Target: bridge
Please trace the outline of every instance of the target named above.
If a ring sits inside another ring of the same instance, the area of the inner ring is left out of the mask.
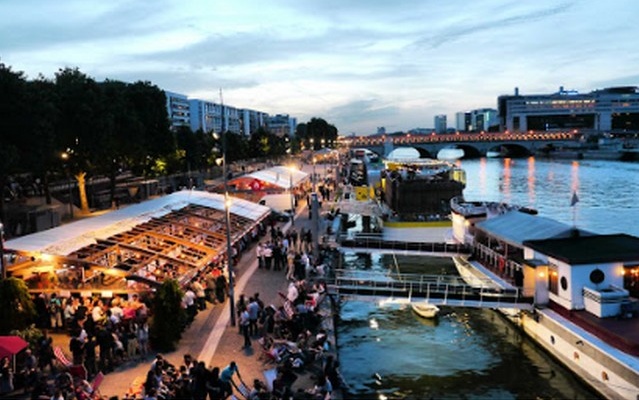
[[[398,136],[356,137],[344,139],[351,148],[366,148],[382,156],[386,156],[394,149],[400,147],[412,147],[418,150],[421,158],[436,158],[440,151],[446,149],[459,149],[464,150],[464,156],[469,158],[485,156],[491,151],[512,156],[521,156],[534,154],[555,148],[574,148],[581,145],[582,134],[576,131],[556,132],[545,132],[529,131],[524,133],[507,131],[498,133],[464,133],[419,135],[409,134]]]
[[[416,303],[425,302],[436,305],[463,307],[490,308],[508,308],[528,310],[533,310],[534,298],[523,296],[519,288],[503,288],[496,286],[491,280],[486,280],[483,284],[471,285],[465,283],[460,276],[436,275],[401,274],[376,274],[369,271],[336,270],[334,279],[326,281],[329,293],[344,297],[381,303]]]
[[[468,255],[472,252],[469,245],[457,243],[438,243],[416,242],[394,241],[386,241],[378,234],[357,234],[349,237],[343,237],[339,235],[336,239],[336,246],[342,249],[348,249],[357,252],[367,252],[371,250],[375,250],[380,253],[391,254],[418,255],[443,256],[448,257],[462,255]]]

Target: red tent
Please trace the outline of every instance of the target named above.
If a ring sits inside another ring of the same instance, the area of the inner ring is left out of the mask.
[[[9,357],[15,355],[28,346],[27,342],[18,336],[0,336],[0,359],[5,357]]]

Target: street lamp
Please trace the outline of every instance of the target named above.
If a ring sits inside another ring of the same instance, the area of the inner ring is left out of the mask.
[[[223,132],[221,136],[222,142],[222,163],[223,171],[224,193],[225,216],[227,249],[227,267],[229,290],[230,314],[230,320],[231,326],[236,326],[235,306],[234,295],[234,285],[232,252],[230,215],[231,201],[228,191],[228,182],[227,161],[226,152],[227,154],[226,132]],[[220,136],[217,133],[213,133],[213,135],[217,140]]]
[[[6,266],[4,258],[4,227],[2,223],[0,221],[0,267],[2,271],[2,280],[6,279],[7,275],[6,270]]]
[[[61,155],[61,157],[65,163],[67,178],[67,182],[69,194],[69,213],[70,219],[74,218],[73,208],[72,189],[72,183],[69,170],[67,163],[69,159],[69,153],[64,151]]]
[[[293,173],[296,169],[292,166],[288,166],[289,174],[289,191],[291,207],[291,226],[294,226],[295,210],[295,203],[293,189]]]

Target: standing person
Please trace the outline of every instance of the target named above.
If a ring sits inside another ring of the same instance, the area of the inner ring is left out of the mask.
[[[260,307],[258,303],[254,297],[249,298],[249,303],[247,307],[247,311],[249,315],[249,335],[254,336],[257,334],[257,323],[260,312]]]
[[[149,351],[149,328],[148,323],[146,321],[136,324],[136,332],[139,351],[141,358],[145,358]]]
[[[50,318],[50,326],[55,332],[59,329],[63,328],[62,315],[62,305],[60,300],[57,296],[56,293],[52,293],[49,302],[48,307],[48,311]]]
[[[196,296],[197,302],[197,308],[201,311],[206,310],[206,296],[202,280],[201,278],[198,278],[193,281],[192,285]]]
[[[265,266],[266,270],[270,270],[271,268],[273,253],[271,245],[271,242],[267,242],[263,249],[263,251],[265,262]]]
[[[209,398],[209,400],[221,400],[225,398],[224,395],[223,383],[220,379],[220,371],[219,367],[214,367],[210,372],[208,382],[207,380],[206,386]]]
[[[256,249],[256,256],[258,260],[258,269],[261,269],[265,267],[265,263],[263,251],[263,247],[262,243],[258,243]]]
[[[244,294],[240,294],[236,302],[235,307],[236,313],[239,321],[241,314],[244,308],[246,308],[247,304]],[[238,333],[241,334],[243,333],[242,326],[243,325],[239,324],[238,329]]]
[[[13,377],[14,373],[11,364],[10,358],[8,356],[4,356],[0,362],[0,394],[6,394],[13,391],[14,389]]]
[[[226,297],[226,293],[228,284],[226,278],[221,272],[220,274],[216,279],[216,288],[215,288],[217,300],[220,303],[224,303]]]
[[[240,314],[239,323],[244,339],[244,344],[242,349],[246,349],[251,347],[250,332],[250,316],[246,306],[243,306]]]

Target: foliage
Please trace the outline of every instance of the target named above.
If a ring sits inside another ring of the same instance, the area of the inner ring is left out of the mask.
[[[186,317],[185,311],[182,307],[182,301],[183,293],[176,280],[171,279],[164,282],[160,288],[156,292],[153,302],[153,315],[150,326],[150,337],[153,348],[159,351],[171,351],[175,349],[177,343],[181,337]]]
[[[322,142],[324,146],[332,148],[336,145],[338,133],[337,127],[327,123],[324,119],[318,118],[313,118],[308,122],[299,124],[296,129],[296,137],[301,140],[305,148],[316,150],[322,148]]]
[[[28,291],[28,288],[23,280],[12,277],[6,279],[0,280],[0,304],[3,304],[0,308],[0,334],[5,335],[11,331],[24,329],[32,323],[36,315],[35,307]]]
[[[31,348],[34,349],[38,347],[38,341],[42,338],[43,334],[42,330],[36,327],[34,323],[28,327],[24,329],[18,330],[11,330],[10,335],[22,337],[21,338],[28,342]]]

